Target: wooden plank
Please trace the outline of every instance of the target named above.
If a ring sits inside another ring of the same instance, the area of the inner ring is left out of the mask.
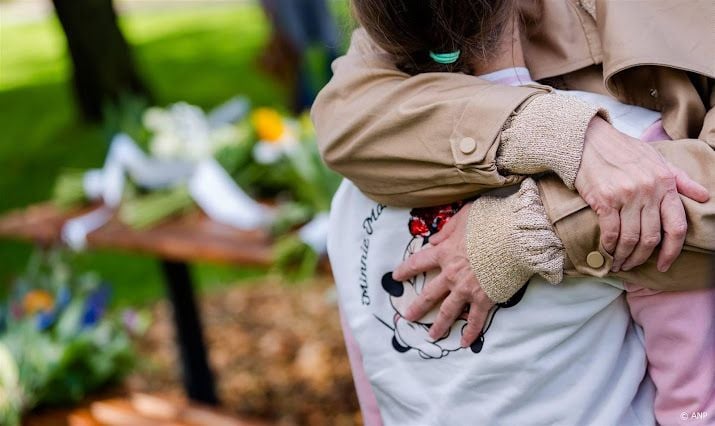
[[[177,261],[201,261],[247,265],[265,266],[271,264],[273,257],[270,236],[264,231],[245,231],[211,221],[203,214],[197,212],[169,220],[151,229],[139,231],[126,226],[114,218],[105,226],[88,235],[88,246],[92,248],[117,249],[154,255],[165,259]]]
[[[136,230],[123,224],[115,218],[101,228],[89,234],[87,238],[88,249],[117,249],[130,252],[148,254],[170,260],[191,262],[200,261],[260,266],[269,266],[272,261],[272,240],[267,232],[262,230],[245,231],[211,221],[202,212],[195,212],[184,216],[170,219],[154,228],[146,230]],[[42,203],[20,210],[10,212],[0,217],[0,238],[26,240],[45,246],[61,244],[61,227],[69,219],[86,213],[97,206],[67,212],[63,212],[51,203]]]
[[[59,242],[62,225],[70,218],[80,215],[93,209],[93,207],[66,212],[61,211],[51,203],[44,203],[31,206],[25,209],[17,210],[4,214],[0,219],[0,237],[4,238],[13,239],[29,240],[42,245],[51,245]]]
[[[267,426],[267,423],[261,422],[257,420],[243,419],[239,419],[213,407],[204,406],[184,399],[140,393],[133,393],[130,399],[132,405],[137,412],[150,418],[160,419],[164,421],[183,421],[191,424],[200,425],[223,426]]]
[[[206,407],[181,398],[144,394],[133,394],[127,397],[120,397],[92,402],[86,406],[73,410],[67,417],[67,422],[69,426],[165,426],[267,426],[271,423],[254,419],[236,417],[222,410],[211,407]]]

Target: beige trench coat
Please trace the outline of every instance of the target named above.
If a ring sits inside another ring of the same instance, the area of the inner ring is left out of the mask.
[[[395,68],[389,56],[374,45],[362,30],[356,30],[348,54],[334,62],[335,76],[318,97],[312,112],[323,157],[330,166],[353,181],[367,196],[389,205],[406,206],[436,205],[472,196],[489,189],[517,183],[523,177],[500,175],[495,165],[500,132],[507,118],[535,97],[549,92],[550,87],[537,85],[522,87],[496,86],[472,76],[449,73],[429,73],[410,77]],[[597,0],[595,12],[584,7],[579,0],[523,0],[523,11],[527,29],[523,32],[525,57],[533,78],[563,88],[608,93],[623,102],[661,111],[666,132],[677,141],[658,144],[658,148],[669,161],[684,168],[696,180],[715,188],[715,152],[696,137],[715,147],[715,3],[710,0]],[[538,181],[547,212],[564,244],[569,258],[566,274],[603,276],[609,274],[612,258],[599,244],[599,232],[596,217],[583,200],[553,176]],[[700,204],[684,199],[690,225],[685,250],[667,274],[655,270],[655,256],[640,268],[616,274],[620,278],[646,284],[655,289],[691,289],[712,285],[712,254],[715,250],[715,194],[709,203]],[[467,155],[460,151],[459,142],[467,136],[477,140],[477,149]]]

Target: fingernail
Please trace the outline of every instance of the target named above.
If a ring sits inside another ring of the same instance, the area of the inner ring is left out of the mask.
[[[658,264],[657,267],[658,271],[662,273],[667,272],[669,268],[669,266],[665,264]]]

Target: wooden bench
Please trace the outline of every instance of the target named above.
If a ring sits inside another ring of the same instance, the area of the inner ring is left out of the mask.
[[[205,262],[252,266],[268,266],[272,264],[272,240],[266,231],[244,231],[211,221],[201,212],[196,211],[181,217],[171,219],[151,229],[139,231],[131,228],[114,219],[87,236],[87,249],[119,250],[150,255],[160,259],[168,295],[173,307],[177,340],[183,372],[183,382],[188,398],[202,403],[214,405],[218,403],[213,376],[207,362],[206,350],[188,264],[192,262]],[[0,238],[29,241],[46,248],[61,244],[61,230],[66,221],[98,207],[94,206],[67,212],[60,210],[51,203],[41,203],[21,210],[13,211],[0,216]]]

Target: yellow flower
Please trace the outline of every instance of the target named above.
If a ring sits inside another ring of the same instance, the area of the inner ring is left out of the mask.
[[[42,311],[49,311],[53,308],[54,300],[52,296],[49,292],[42,290],[33,290],[26,294],[23,300],[23,305],[25,313],[33,314]]]
[[[272,142],[279,142],[285,131],[285,127],[281,115],[275,110],[268,108],[258,108],[251,114],[251,122],[253,125],[260,140]]]

